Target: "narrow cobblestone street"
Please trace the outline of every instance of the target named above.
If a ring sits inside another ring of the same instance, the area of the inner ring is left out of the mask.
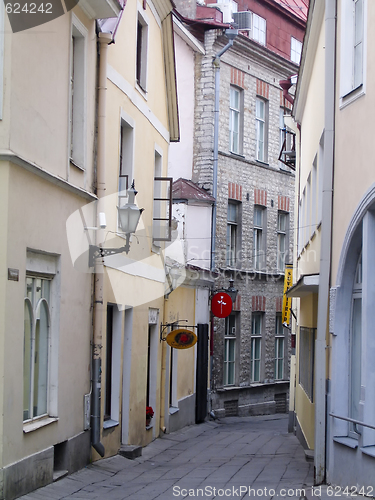
[[[304,451],[295,436],[287,432],[287,416],[283,415],[240,418],[236,417],[226,418],[188,427],[158,439],[142,450],[142,457],[132,460],[117,456],[97,462],[61,480],[22,497],[23,500],[85,500],[89,499],[120,500],[129,498],[138,500],[169,499],[188,497],[213,498],[297,498],[328,498],[326,486],[312,490],[313,480],[313,464],[305,460]]]

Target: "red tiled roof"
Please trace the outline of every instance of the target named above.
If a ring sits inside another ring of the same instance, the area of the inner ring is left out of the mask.
[[[174,200],[193,200],[207,202],[212,203],[216,200],[211,196],[204,190],[196,185],[195,183],[190,180],[180,178],[173,182],[172,192],[172,196]]]
[[[309,4],[309,0],[273,0],[287,10],[292,13],[297,17],[301,19],[306,22],[307,21],[307,17]]]

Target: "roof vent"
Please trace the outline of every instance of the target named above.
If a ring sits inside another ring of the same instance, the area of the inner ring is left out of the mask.
[[[247,11],[241,11],[243,12],[233,13],[233,18],[235,23],[237,24],[238,30],[246,30],[250,31],[251,29],[251,12]]]

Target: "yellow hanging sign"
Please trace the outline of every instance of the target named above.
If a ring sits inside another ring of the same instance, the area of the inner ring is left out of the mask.
[[[180,329],[172,330],[167,336],[165,340],[172,348],[179,349],[186,349],[194,346],[197,341],[197,335],[193,332],[184,328]]]
[[[283,293],[282,316],[282,321],[283,325],[289,326],[290,322],[290,314],[292,299],[286,296],[286,293],[292,285],[293,281],[293,264],[287,264],[285,265],[284,288]]]

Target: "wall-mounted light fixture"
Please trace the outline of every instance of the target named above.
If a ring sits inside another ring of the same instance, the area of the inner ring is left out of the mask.
[[[135,232],[139,222],[140,217],[144,209],[139,209],[135,203],[135,197],[137,193],[135,189],[134,179],[131,188],[127,190],[128,197],[128,201],[123,207],[118,207],[119,223],[122,231],[126,236],[126,243],[124,246],[115,248],[104,248],[99,246],[91,245],[89,247],[89,267],[93,267],[96,259],[124,252],[127,254],[130,249],[130,235]]]

